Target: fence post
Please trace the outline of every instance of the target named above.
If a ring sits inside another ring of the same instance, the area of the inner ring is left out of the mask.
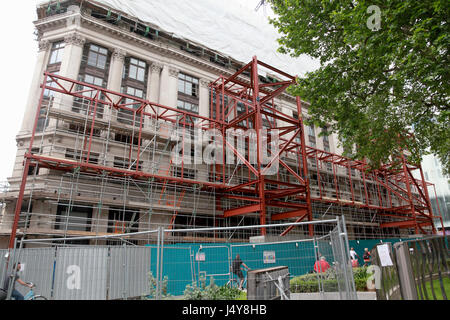
[[[344,239],[344,243],[345,245],[344,250],[347,254],[345,260],[351,264],[348,260],[349,258],[350,248],[349,246],[348,233],[346,228],[345,217],[346,216],[342,215],[342,226],[343,230],[342,231]],[[357,300],[356,287],[354,278],[353,273],[353,268],[350,268],[349,278],[350,282],[349,284],[350,286],[350,292],[351,290],[350,299],[352,299]]]
[[[123,255],[123,289],[122,296],[124,300],[127,300],[128,296],[127,295],[127,257],[127,253],[125,241],[122,245]]]
[[[346,237],[345,228],[345,223],[344,216],[341,216],[343,225],[343,229],[341,229],[340,221],[339,216],[335,219],[337,220],[338,235],[339,243],[341,254],[343,258],[343,270],[345,283],[345,287],[346,299],[356,299],[356,295],[354,293],[354,287],[353,272],[351,268],[349,273],[348,269],[352,267],[349,264],[349,253],[346,249],[347,247],[345,243],[345,235]],[[341,291],[339,291],[339,292],[341,296]],[[342,295],[340,298],[342,299]]]
[[[159,300],[160,296],[160,280],[159,282],[160,276],[160,251],[161,241],[162,227],[158,227],[157,240],[157,253],[156,272],[156,286],[155,299],[158,300]]]
[[[316,238],[314,235],[313,240],[314,260],[315,258],[314,266],[317,261],[319,261],[321,260],[319,259],[321,258],[318,253],[318,241],[317,243]],[[324,299],[324,288],[321,280],[321,276],[320,272],[317,272],[316,271],[317,275],[318,287],[319,293],[322,299]],[[319,270],[320,271],[321,268],[319,267]],[[320,266],[320,262],[319,263],[319,265]]]
[[[418,300],[418,296],[411,263],[409,250],[409,246],[405,242],[394,243],[394,250],[398,273],[402,298],[406,300]]]
[[[159,268],[160,268],[159,272],[159,276],[158,280],[159,284],[159,299],[162,299],[162,293],[163,275],[163,264],[164,260],[163,256],[164,248],[164,236],[165,232],[164,227],[161,227],[161,233],[160,231],[161,237],[160,258],[160,264]]]
[[[9,281],[7,295],[6,300],[11,300],[11,297],[13,289],[15,282],[15,277],[17,273],[17,269],[13,267],[17,261],[18,263],[18,258],[16,254],[17,241],[17,237],[14,240],[14,247],[12,252],[12,256],[11,253],[8,258],[7,277],[9,277]],[[20,243],[20,247],[22,246],[22,240]],[[10,276],[11,272],[12,274],[12,279]],[[12,270],[9,273],[8,270]],[[21,247],[19,251],[20,253],[20,251]]]

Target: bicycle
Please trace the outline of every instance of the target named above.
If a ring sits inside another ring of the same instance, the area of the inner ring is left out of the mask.
[[[37,287],[32,282],[26,283],[30,285],[31,285],[29,292],[24,296],[24,300],[49,300],[44,296],[40,295],[36,295],[34,292],[33,288]]]
[[[245,274],[244,279],[242,286],[242,288],[238,285],[240,284],[240,279],[235,279],[235,274],[232,274],[232,276],[230,280],[228,280],[227,284],[226,282],[226,286],[230,288],[237,288],[241,290],[246,290],[244,288],[246,288],[247,282],[247,277]]]

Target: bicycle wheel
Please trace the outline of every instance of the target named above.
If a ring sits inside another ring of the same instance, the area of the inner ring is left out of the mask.
[[[226,285],[231,288],[237,288],[239,287],[238,283],[236,279],[230,279],[227,283]]]
[[[48,300],[46,297],[39,295],[35,296],[34,296],[32,300]]]

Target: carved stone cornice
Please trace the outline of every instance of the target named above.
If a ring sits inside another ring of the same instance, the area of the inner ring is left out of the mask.
[[[84,37],[79,34],[75,32],[69,34],[64,37],[64,42],[67,44],[69,44],[83,47],[86,40]]]

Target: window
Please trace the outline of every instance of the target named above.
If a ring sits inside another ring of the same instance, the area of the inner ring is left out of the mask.
[[[314,125],[308,125],[307,127],[307,131],[308,135],[309,145],[314,148],[316,147],[316,141],[315,134]]]
[[[98,86],[102,87],[103,85],[103,79],[98,77],[87,74],[85,74],[84,78],[84,82]],[[91,93],[88,95],[91,97],[94,95]],[[86,86],[85,88],[87,89]]]
[[[107,233],[117,233],[136,232],[138,231],[139,219],[139,211],[133,210],[126,208],[110,208],[108,215],[108,226]]]
[[[87,63],[90,67],[91,66],[101,69],[105,69],[107,60],[108,50],[106,49],[93,44],[91,44],[89,48]]]
[[[43,104],[40,110],[38,121],[37,120],[36,132],[43,132],[48,126],[49,122],[47,118],[47,111],[44,105]]]
[[[134,58],[130,58],[129,62],[128,77],[139,81],[144,82],[145,78],[146,64],[146,62]]]
[[[314,126],[312,125],[308,125],[307,128],[308,136],[315,137],[315,133]]]
[[[49,76],[47,79],[46,86],[48,87],[55,88],[59,88],[59,87]],[[44,98],[49,98],[54,96],[54,91],[46,88],[44,91]],[[59,71],[55,71],[57,72],[53,72],[53,74],[58,75],[59,73]]]
[[[276,122],[275,118],[272,117],[264,114],[263,113],[261,117],[262,119],[262,126],[269,129],[275,126],[276,126]],[[266,108],[264,108],[264,111],[268,112],[273,114],[274,112],[273,110]],[[273,109],[276,109],[276,106],[272,106],[272,104],[268,103],[267,106]]]
[[[178,109],[184,110],[193,113],[197,113],[198,115],[198,109],[199,111],[198,105],[191,103],[190,103],[186,101],[178,100],[177,105]]]
[[[126,94],[136,97],[141,98],[143,98],[143,90],[138,89],[136,88],[130,87],[126,87],[126,91],[125,89]],[[127,103],[128,103],[132,102],[128,99]]]
[[[219,91],[216,95],[216,90],[213,90],[212,95],[211,94],[211,90],[209,90],[209,99],[210,105],[212,99],[212,110],[209,111],[213,113],[209,115],[214,119],[219,120],[221,120],[222,116],[223,108],[223,103],[226,107],[228,104],[228,96],[224,96],[222,100],[222,95]],[[217,113],[217,106],[219,107],[219,114],[215,114]],[[218,102],[219,105],[217,105],[217,102]]]
[[[39,165],[36,163],[31,162],[28,171],[28,176],[31,176],[35,174],[37,175],[39,172]],[[41,151],[40,148],[32,148],[31,150],[31,154],[40,154]]]
[[[134,118],[134,112],[130,110],[120,109],[118,111],[117,120],[122,123],[130,125],[134,124],[136,126],[140,127],[140,114],[136,114]],[[122,87],[122,92],[128,95],[133,96],[137,98],[143,98],[144,94],[143,90],[128,86],[126,87]],[[128,108],[137,109],[139,108],[141,104],[133,99],[129,98],[125,99],[125,103],[124,107]],[[133,102],[137,102],[134,105]]]
[[[135,135],[132,140],[132,136],[131,135],[116,133],[115,136],[114,140],[118,142],[122,142],[123,143],[128,144],[132,141],[133,144],[135,145],[139,145],[139,137]]]
[[[52,47],[50,55],[49,64],[49,65],[54,64],[61,63],[63,55],[65,45],[63,41],[59,41],[61,42],[56,42],[52,44]]]
[[[90,108],[90,114],[93,114],[94,108],[95,103],[94,103],[89,99],[85,99],[76,97],[73,104],[72,111],[79,113],[82,112],[86,115]],[[81,80],[86,83],[101,87],[105,86],[104,85],[104,81],[102,78],[88,74],[83,75],[85,76],[80,76]],[[82,95],[88,98],[94,98],[97,93],[97,90],[87,86],[78,86],[78,90],[82,91]],[[96,111],[96,117],[101,118],[103,117],[103,109],[104,109],[103,105],[98,103]],[[99,97],[101,100],[103,96],[102,93]]]
[[[82,125],[83,124],[75,124],[71,123],[73,124],[69,124],[69,129],[67,129],[71,132],[76,133],[80,135],[85,135],[89,136],[91,132],[91,127]],[[93,136],[100,137],[101,131],[100,129],[96,128],[95,127],[92,133]]]
[[[185,94],[189,96],[198,97],[198,85],[199,81],[198,78],[191,77],[191,76],[180,73],[179,72],[178,79],[178,92],[181,93]]]
[[[173,167],[172,170],[172,175],[176,177],[184,178],[189,179],[195,179],[196,173],[196,169],[184,168],[183,169],[179,167]]]
[[[131,161],[128,159],[120,157],[114,157],[114,162],[113,166],[117,168],[131,170],[135,171],[136,169],[141,170],[142,161],[139,161],[139,163],[137,167],[137,162],[135,159],[131,159]]]
[[[68,148],[67,147],[65,155],[65,158],[74,160],[79,162],[81,161],[85,162],[87,158],[87,152],[84,153],[80,150],[76,150]],[[89,163],[94,164],[98,164],[99,155],[98,153],[90,152],[89,157]]]
[[[327,127],[322,127],[322,131],[324,132],[323,139],[324,143],[325,141],[328,142],[329,142],[328,131]]]
[[[55,226],[55,229],[63,229],[79,231],[90,231],[91,227],[92,216],[93,208],[85,206],[74,206],[67,204],[59,204],[57,210],[57,214]]]
[[[324,134],[322,137],[323,139],[323,143],[324,151],[330,152],[330,146],[329,142],[328,131],[327,127],[322,127],[322,132],[323,130]]]

